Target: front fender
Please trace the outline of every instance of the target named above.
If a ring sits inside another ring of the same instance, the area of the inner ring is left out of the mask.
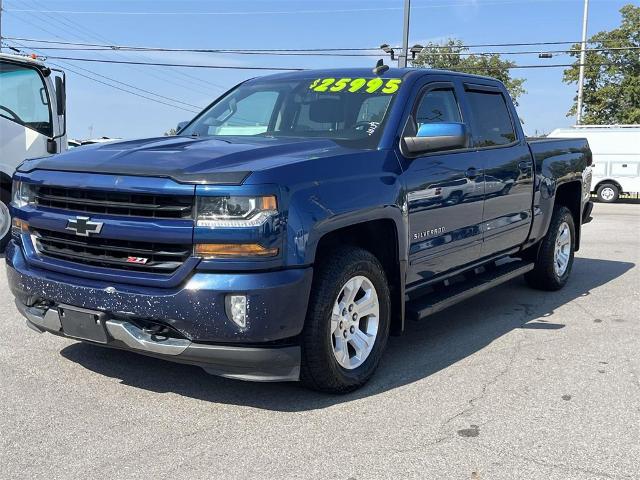
[[[338,229],[369,221],[384,219],[392,219],[401,238],[408,238],[401,207],[402,189],[400,178],[400,165],[392,151],[366,151],[353,154],[314,160],[289,166],[296,172],[287,171],[287,177],[299,179],[295,184],[282,188],[283,202],[286,212],[285,263],[289,266],[313,265],[318,244],[323,236]],[[401,249],[399,258],[406,258],[406,242],[399,242]]]

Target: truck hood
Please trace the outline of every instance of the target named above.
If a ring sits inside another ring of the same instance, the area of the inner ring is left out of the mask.
[[[18,169],[21,173],[36,170],[48,170],[138,176],[167,177],[183,183],[240,185],[253,172],[291,163],[338,155],[351,151],[331,140],[323,139],[272,138],[258,137],[230,137],[223,139],[180,137],[160,137],[147,139],[117,142],[78,147],[63,154],[25,161]]]

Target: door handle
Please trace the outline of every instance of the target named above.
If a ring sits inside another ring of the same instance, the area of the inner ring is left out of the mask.
[[[477,171],[475,167],[471,167],[467,169],[465,173],[465,177],[469,179],[475,179],[478,175]]]

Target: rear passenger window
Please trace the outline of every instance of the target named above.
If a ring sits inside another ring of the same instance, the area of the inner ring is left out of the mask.
[[[418,130],[423,124],[461,122],[461,116],[455,95],[452,89],[448,88],[436,89],[428,91],[421,99],[416,112],[416,121]]]
[[[471,91],[467,91],[467,97],[471,112],[471,119],[473,131],[474,145],[477,147],[496,146],[510,144],[516,140],[516,136],[505,100],[502,94],[497,92]]]

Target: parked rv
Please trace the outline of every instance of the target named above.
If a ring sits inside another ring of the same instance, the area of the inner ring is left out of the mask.
[[[593,193],[596,193],[599,201],[609,203],[616,202],[622,193],[640,193],[640,125],[614,125],[606,126],[580,125],[569,128],[562,128],[554,130],[549,137],[570,138],[587,138],[593,155],[593,179],[592,183]]]

